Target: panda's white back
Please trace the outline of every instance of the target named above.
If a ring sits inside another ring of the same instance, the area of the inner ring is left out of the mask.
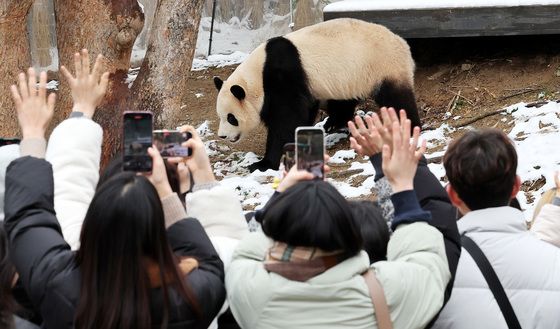
[[[297,47],[303,67],[309,80],[309,85],[312,95],[320,100],[364,98],[370,96],[373,89],[381,84],[387,78],[394,82],[413,86],[414,63],[411,56],[408,44],[402,39],[383,26],[354,19],[343,18],[328,21],[304,28],[286,35],[289,40]]]

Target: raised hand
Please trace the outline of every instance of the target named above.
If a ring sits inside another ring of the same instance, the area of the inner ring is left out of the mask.
[[[85,116],[92,118],[95,112],[96,107],[99,106],[107,90],[109,78],[109,72],[103,72],[102,65],[103,56],[99,55],[96,60],[92,70],[90,73],[90,59],[87,49],[83,49],[80,53],[75,53],[74,60],[76,74],[75,78],[65,67],[61,65],[61,71],[69,83],[74,104],[72,111],[78,111],[84,113]]]
[[[204,144],[194,127],[188,125],[178,128],[182,132],[189,132],[192,136],[189,140],[183,143],[182,146],[191,148],[192,152],[192,156],[185,158],[177,158],[169,159],[170,162],[179,163],[184,161],[185,164],[192,174],[192,178],[195,184],[201,184],[215,182],[215,177],[210,162],[209,158],[206,152]],[[184,174],[180,176],[183,182],[185,176]],[[182,170],[183,174],[187,171]]]
[[[365,122],[358,116],[354,117],[356,122],[348,122],[348,126],[352,137],[350,137],[351,147],[360,155],[372,156],[380,152],[384,144],[392,145],[392,126],[393,122],[400,122],[394,109],[383,107],[380,109],[381,119],[377,113],[375,113],[371,116],[365,116]],[[401,115],[401,120],[403,120],[402,113]],[[404,112],[405,118],[406,116],[406,112]]]
[[[405,114],[403,121],[399,122],[397,121],[392,123],[392,146],[385,144],[383,147],[382,156],[383,160],[382,164],[384,173],[392,187],[394,193],[413,189],[413,179],[416,172],[418,162],[426,150],[426,144],[425,139],[419,149],[417,147],[420,134],[420,127],[415,127],[413,132],[412,141],[410,141],[411,121],[407,119]]]
[[[295,164],[287,173],[282,180],[275,191],[279,192],[283,192],[295,185],[299,182],[307,180],[311,180],[314,179],[314,175],[306,170],[299,170]]]
[[[24,139],[37,138],[45,138],[45,133],[49,123],[52,118],[56,99],[56,95],[52,93],[47,97],[46,87],[47,75],[45,72],[41,72],[39,79],[39,84],[37,89],[37,77],[34,69],[29,67],[27,78],[25,73],[20,73],[18,77],[18,82],[19,88],[15,85],[10,86],[18,117],[19,124],[22,131],[22,136]]]
[[[153,165],[151,173],[145,175],[155,187],[159,197],[164,198],[174,193],[173,192],[169,183],[164,162],[158,150],[154,147],[150,147],[148,150],[148,154],[151,156]]]
[[[360,116],[355,116],[355,123],[351,121],[348,122],[349,130],[352,136],[350,138],[351,148],[355,150],[359,155],[364,156],[364,155],[371,156],[380,152],[383,145],[383,140],[377,127],[374,125],[372,117],[368,116],[365,117],[365,124]],[[374,116],[379,120],[376,113]]]

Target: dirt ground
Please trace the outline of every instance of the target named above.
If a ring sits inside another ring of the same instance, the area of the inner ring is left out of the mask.
[[[560,36],[535,36],[488,38],[470,38],[427,40],[408,40],[417,64],[415,86],[417,99],[424,125],[424,130],[436,128],[446,121],[452,126],[457,127],[472,123],[474,127],[496,127],[508,132],[511,128],[507,122],[502,121],[502,116],[490,115],[481,119],[477,118],[522,101],[538,106],[541,101],[560,99]],[[236,67],[224,67],[190,72],[190,89],[187,105],[180,114],[181,122],[196,125],[208,120],[212,132],[216,133],[218,120],[215,110],[215,101],[217,93],[212,81],[213,76],[228,77]],[[234,145],[222,142],[230,147],[232,151],[251,151],[263,155],[266,133],[263,128],[252,138]],[[328,152],[332,155],[337,149],[349,149],[348,141],[342,141],[333,149]],[[346,168],[343,166],[337,170],[342,177]],[[368,102],[365,106],[369,109],[372,104]],[[223,160],[227,153],[218,157]]]

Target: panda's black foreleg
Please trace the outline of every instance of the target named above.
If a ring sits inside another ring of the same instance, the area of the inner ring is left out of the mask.
[[[249,166],[249,170],[252,172],[256,170],[265,171],[268,169],[278,170],[282,154],[285,143],[293,143],[295,139],[295,131],[298,126],[312,126],[319,109],[319,102],[310,98],[297,104],[299,106],[288,106],[287,109],[297,109],[294,113],[285,109],[277,108],[273,115],[265,123],[268,128],[266,147],[265,155],[262,160]],[[307,110],[301,111],[302,108]]]
[[[399,84],[389,80],[385,80],[374,95],[374,99],[379,106],[393,107],[398,111],[403,108],[406,111],[408,119],[411,120],[412,127],[416,126],[421,127],[421,121],[419,115],[414,92],[412,87],[401,84]]]
[[[327,112],[329,116],[326,122],[323,127],[326,132],[332,132],[336,130],[341,128],[346,127],[348,121],[351,121],[353,118],[356,106],[358,104],[358,100],[329,100],[327,103]]]
[[[263,159],[255,163],[251,164],[248,168],[251,173],[256,170],[265,171],[269,169],[278,170],[282,154],[284,144],[287,143],[294,142],[294,133],[292,129],[284,127],[277,127],[280,129],[269,128],[267,136],[266,151]]]

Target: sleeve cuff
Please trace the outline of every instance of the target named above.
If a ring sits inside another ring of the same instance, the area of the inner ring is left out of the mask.
[[[164,211],[165,225],[166,229],[170,227],[175,223],[183,219],[187,218],[186,211],[177,194],[175,193],[161,199],[162,206]]]
[[[431,214],[420,207],[418,200],[414,191],[413,190],[409,190],[393,194],[391,198],[394,208],[394,218],[391,225],[391,229],[395,230],[398,225],[407,223],[411,223],[419,221],[429,221],[431,218]]]
[[[201,184],[197,184],[195,183],[192,189],[192,192],[194,192],[202,190],[208,190],[213,188],[219,185],[219,182],[215,181],[213,182],[205,183]]]
[[[370,161],[374,167],[375,173],[374,181],[377,181],[384,177],[384,174],[382,168],[382,153],[378,153],[369,157]]]
[[[38,158],[44,158],[46,153],[47,141],[43,138],[33,138],[29,139],[23,139],[20,144],[20,156],[22,157],[26,156],[30,156]]]

